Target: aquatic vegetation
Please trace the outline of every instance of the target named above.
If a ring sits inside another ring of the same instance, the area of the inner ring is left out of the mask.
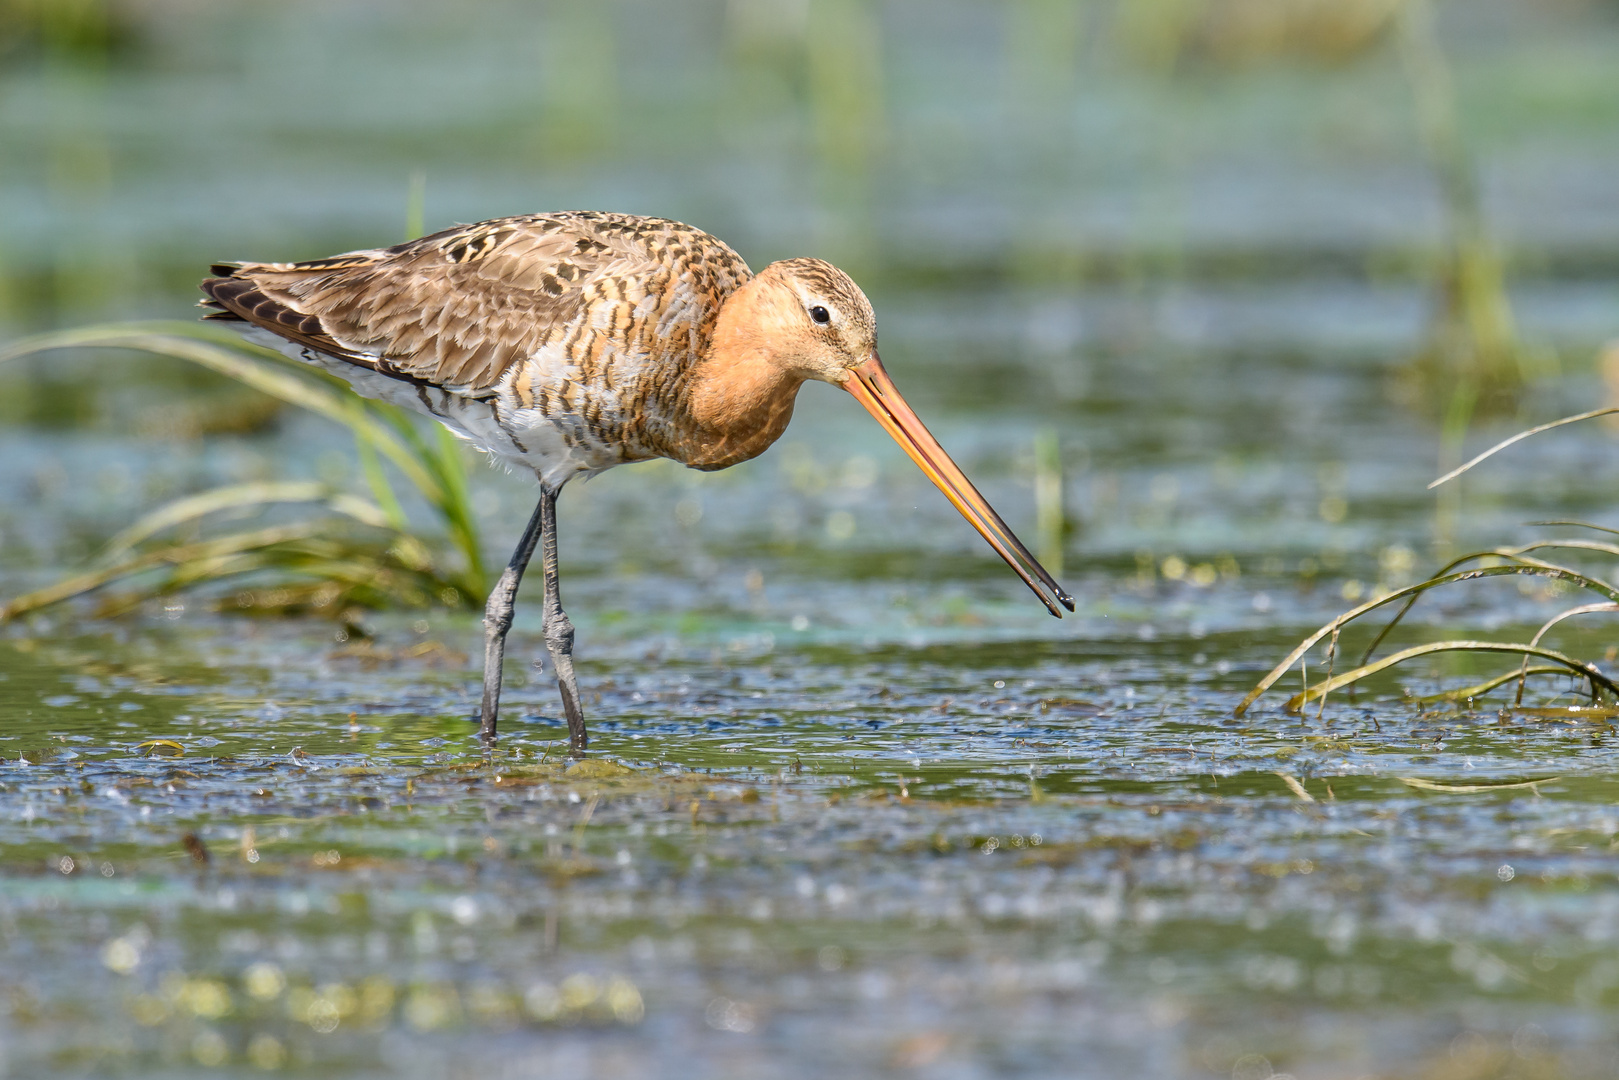
[[[1518,546],[1494,548],[1458,556],[1422,582],[1381,595],[1337,617],[1304,640],[1265,676],[1234,710],[1237,717],[1326,638],[1328,677],[1312,686],[1308,684],[1285,704],[1291,713],[1312,701],[1324,704],[1328,694],[1416,658],[1449,652],[1504,653],[1522,656],[1519,667],[1475,684],[1433,695],[1423,700],[1470,701],[1516,682],[1515,704],[1521,705],[1529,676],[1583,677],[1592,706],[1599,709],[1606,700],[1619,702],[1619,685],[1592,663],[1577,659],[1541,645],[1549,630],[1575,616],[1619,612],[1619,586],[1572,566],[1540,558],[1534,553],[1548,551],[1578,552],[1619,558],[1619,543],[1583,538],[1552,538]],[[1571,585],[1602,599],[1563,609],[1546,621],[1527,642],[1451,640],[1415,645],[1373,661],[1372,655],[1424,595],[1442,586],[1497,577],[1534,577]],[[1355,669],[1334,675],[1331,671],[1345,626],[1396,601],[1403,601],[1396,614],[1370,641]],[[1530,436],[1571,423],[1619,412],[1619,407],[1607,407],[1564,418],[1525,430],[1499,443],[1432,483],[1430,488],[1447,483],[1499,451]],[[1617,536],[1619,530],[1579,521],[1550,521],[1536,524],[1582,528]]]
[[[125,611],[152,599],[212,585],[219,607],[267,614],[305,611],[352,620],[355,610],[396,606],[476,607],[486,589],[478,529],[470,506],[460,449],[448,432],[435,425],[429,434],[398,407],[360,399],[329,377],[212,327],[160,323],[99,326],[24,339],[0,353],[0,362],[55,349],[112,348],[165,356],[198,364],[272,397],[350,428],[372,499],[312,482],[286,481],[231,485],[193,494],[159,507],[111,538],[86,568],[64,580],[0,604],[0,622],[117,584],[127,589],[102,602],[105,615]],[[413,528],[383,465],[384,460],[405,478],[436,518],[437,535]],[[205,524],[297,505],[316,508],[315,515],[229,532]]]

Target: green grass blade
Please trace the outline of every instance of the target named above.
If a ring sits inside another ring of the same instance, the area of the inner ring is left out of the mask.
[[[1533,665],[1525,668],[1512,670],[1478,684],[1460,689],[1420,697],[1415,700],[1424,703],[1433,703],[1443,701],[1461,701],[1481,697],[1507,683],[1529,676],[1559,674],[1567,675],[1567,668],[1554,665]]]
[[[1455,469],[1427,485],[1428,489],[1433,489],[1466,472],[1481,462],[1503,449],[1533,435],[1561,426],[1605,415],[1619,413],[1619,407],[1606,407],[1563,418],[1518,433],[1507,439],[1502,441]]]
[[[163,531],[219,511],[274,503],[313,502],[327,498],[331,493],[325,485],[315,482],[288,481],[251,483],[219,487],[173,501],[149,513],[111,538],[97,556],[96,561],[105,562],[125,555],[140,543]]]
[[[392,522],[382,508],[355,495],[343,493],[333,495],[327,502],[327,506],[334,512],[353,519],[365,525],[381,529],[392,529]]]
[[[461,441],[441,425],[435,431],[435,445],[432,459],[446,494],[445,514],[449,522],[452,541],[461,552],[466,564],[468,581],[474,592],[484,592],[488,586],[486,570],[483,561],[481,535],[473,509],[464,463],[464,451]]]
[[[362,471],[377,502],[333,492],[321,485],[295,481],[231,486],[193,495],[160,507],[114,537],[100,557],[105,564],[0,606],[0,621],[94,590],[119,579],[170,566],[171,570],[152,587],[160,593],[253,570],[266,569],[304,577],[354,578],[364,568],[365,583],[350,579],[348,586],[375,590],[374,600],[385,601],[392,592],[405,603],[418,604],[455,595],[445,602],[477,602],[488,584],[477,522],[471,503],[461,446],[439,425],[425,438],[417,418],[398,407],[358,398],[341,379],[246,340],[228,329],[200,323],[106,324],[28,338],[0,350],[0,362],[52,349],[100,347],[140,351],[193,363],[287,403],[344,425],[355,437]],[[385,546],[316,544],[310,525],[289,531],[245,534],[133,555],[135,547],[169,529],[219,511],[281,502],[322,501],[334,512],[371,526],[391,529],[395,535]],[[465,570],[450,578],[440,574],[429,546],[414,536],[383,461],[393,465],[435,511],[450,544],[460,555]],[[258,545],[252,558],[242,545]],[[342,552],[357,561],[343,565]]]
[[[1619,611],[1619,604],[1609,603],[1598,603],[1578,606],[1559,613],[1543,624],[1531,639],[1530,645],[1537,646],[1548,632],[1555,626],[1566,619],[1580,615],[1596,613],[1602,613]],[[1520,680],[1515,704],[1521,704],[1525,684]],[[1529,658],[1526,656],[1521,666],[1525,674],[1527,674]]]
[[[1509,557],[1520,558],[1527,552],[1539,550],[1571,550],[1588,551],[1615,556],[1619,556],[1619,544],[1602,541],[1563,538],[1537,541],[1517,547],[1500,549],[1500,553],[1507,553]]]
[[[391,527],[401,532],[408,531],[408,520],[378,457],[375,443],[357,428],[354,433],[356,450],[366,482]],[[364,403],[356,400],[355,405],[357,411],[362,408]]]
[[[1563,778],[1559,776],[1551,776],[1527,781],[1506,782],[1479,784],[1450,784],[1433,781],[1418,777],[1398,777],[1402,783],[1417,789],[1450,794],[1484,794],[1507,790],[1536,789],[1540,784],[1551,783]]]
[[[1613,528],[1575,520],[1546,520],[1527,523],[1536,526],[1563,526],[1584,528],[1615,535],[1619,535],[1619,528]]]
[[[368,402],[369,407],[391,426],[437,481],[437,491],[423,493],[440,513],[452,543],[461,553],[467,568],[467,590],[479,594],[486,591],[488,583],[483,561],[481,538],[471,503],[463,460],[463,449],[460,441],[444,425],[434,425],[432,443],[423,438],[419,428],[403,410],[385,403]]]

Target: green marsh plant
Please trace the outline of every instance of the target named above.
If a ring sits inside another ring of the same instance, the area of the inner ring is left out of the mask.
[[[1619,560],[1619,541],[1581,536],[1541,540],[1522,545],[1472,552],[1453,559],[1426,580],[1379,596],[1337,617],[1304,640],[1259,682],[1235,709],[1238,717],[1325,640],[1326,644],[1326,677],[1310,686],[1307,673],[1303,689],[1287,701],[1285,708],[1292,713],[1315,701],[1323,709],[1329,694],[1412,660],[1443,653],[1492,653],[1516,657],[1519,665],[1475,684],[1420,698],[1424,702],[1470,702],[1507,686],[1515,689],[1514,706],[1521,706],[1529,678],[1574,676],[1584,684],[1584,693],[1594,707],[1619,705],[1619,685],[1593,663],[1548,648],[1542,643],[1549,632],[1565,620],[1584,615],[1619,613],[1619,588],[1611,572],[1604,576],[1545,557],[1549,553],[1581,554],[1589,558]],[[1502,577],[1533,577],[1573,587],[1585,600],[1554,614],[1526,641],[1450,640],[1414,645],[1374,660],[1372,656],[1417,602],[1435,590],[1464,582]],[[1394,616],[1377,631],[1353,669],[1333,675],[1343,631],[1359,619],[1391,609]],[[1550,422],[1512,436],[1430,484],[1430,488],[1446,484],[1497,452],[1525,438],[1563,425],[1619,412],[1619,407],[1607,407]],[[1580,521],[1548,521],[1535,524],[1581,528],[1602,537],[1619,538],[1619,530]]]
[[[126,589],[103,602],[101,612],[115,614],[157,598],[210,586],[221,607],[267,614],[309,612],[353,620],[360,610],[395,606],[473,608],[480,606],[488,584],[459,445],[440,425],[427,432],[417,420],[394,406],[359,398],[336,379],[220,329],[186,322],[104,325],[28,338],[0,351],[0,363],[55,349],[112,348],[165,356],[199,365],[280,401],[343,425],[352,432],[370,499],[314,482],[293,481],[235,484],[191,495],[157,508],[113,537],[84,569],[55,584],[0,603],[0,622],[116,585]],[[431,510],[438,529],[425,533],[415,529],[407,518],[385,463],[410,485]],[[217,522],[290,505],[304,505],[314,512],[292,520],[226,532]]]

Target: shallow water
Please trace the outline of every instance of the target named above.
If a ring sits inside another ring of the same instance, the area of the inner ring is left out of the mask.
[[[0,645],[0,672],[23,720],[3,737],[7,1056],[16,1075],[266,1067],[407,1075],[857,1075],[918,1068],[925,1075],[1203,1076],[1268,1065],[1302,1075],[1355,1075],[1511,1059],[1573,1077],[1611,1073],[1619,892],[1613,877],[1618,774],[1609,721],[1422,712],[1390,701],[1342,703],[1300,719],[1269,709],[1237,722],[1230,706],[1286,638],[1225,632],[1119,638],[1092,623],[1081,637],[1039,640],[776,644],[768,651],[716,628],[712,656],[633,657],[658,627],[614,628],[617,655],[581,667],[596,738],[590,760],[567,767],[556,709],[538,679],[516,691],[499,754],[485,763],[464,713],[473,683],[463,665],[347,656],[322,628],[186,618],[72,634],[14,635]],[[1451,794],[1411,786],[1406,777],[1452,784],[1541,781],[1530,788]],[[403,646],[425,636],[401,622],[379,636]],[[471,636],[465,619],[429,628],[439,639]]]
[[[1295,642],[1363,595],[1414,580],[1457,552],[1547,534],[1531,522],[1572,516],[1610,524],[1619,468],[1608,429],[1586,424],[1521,443],[1439,500],[1423,486],[1454,459],[1428,409],[1400,405],[1404,362],[1429,310],[1422,269],[1441,217],[1390,58],[1154,78],[1109,54],[1108,23],[1088,6],[1078,74],[1056,110],[1024,112],[1001,23],[978,5],[809,5],[881,36],[883,105],[868,157],[821,143],[810,66],[747,14],[768,8],[790,25],[799,5],[634,6],[473,5],[452,25],[421,4],[407,33],[364,4],[192,5],[151,3],[144,35],[103,65],[45,60],[0,72],[0,310],[9,332],[121,315],[184,316],[196,270],[217,256],[294,257],[398,239],[410,170],[426,168],[426,225],[551,206],[591,205],[670,214],[715,229],[754,262],[810,250],[852,266],[877,302],[885,363],[944,444],[1031,544],[1036,438],[1058,440],[1068,533],[1060,544],[1079,613],[1053,621],[851,401],[812,385],[784,441],[759,460],[713,476],[649,463],[570,487],[561,500],[562,569],[593,740],[590,759],[569,763],[532,595],[518,604],[500,749],[486,760],[474,740],[476,618],[439,610],[367,616],[362,639],[321,621],[232,619],[187,596],[111,621],[74,606],[0,628],[0,1074],[11,1076],[1146,1077],[1592,1078],[1619,1075],[1619,749],[1607,713],[1569,713],[1577,688],[1549,679],[1523,711],[1502,691],[1470,710],[1415,700],[1502,670],[1487,658],[1413,664],[1296,716],[1281,705],[1322,663],[1317,652],[1240,720],[1234,706]],[[1560,351],[1563,375],[1527,392],[1519,417],[1479,421],[1466,450],[1612,394],[1589,359],[1619,325],[1612,13],[1482,1],[1446,8],[1459,85],[1525,335]],[[313,419],[260,416],[221,386],[133,356],[57,354],[0,375],[0,596],[56,579],[146,508],[219,483],[314,477],[360,488],[349,441]],[[1385,649],[1447,635],[1525,641],[1572,592],[1494,580],[1428,598]],[[532,506],[528,482],[479,467],[471,479],[491,563],[502,558]],[[1547,644],[1611,665],[1612,631],[1597,615],[1559,625]],[[612,67],[606,83],[579,83],[610,122],[580,133],[571,55]]]

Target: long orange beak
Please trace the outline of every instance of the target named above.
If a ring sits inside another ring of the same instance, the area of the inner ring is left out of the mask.
[[[1071,612],[1075,609],[1074,599],[1046,571],[965,476],[901,396],[875,352],[868,361],[851,370],[851,377],[841,383],[875,418],[967,520],[1040,599],[1051,613],[1060,618],[1062,614],[1052,596]]]

